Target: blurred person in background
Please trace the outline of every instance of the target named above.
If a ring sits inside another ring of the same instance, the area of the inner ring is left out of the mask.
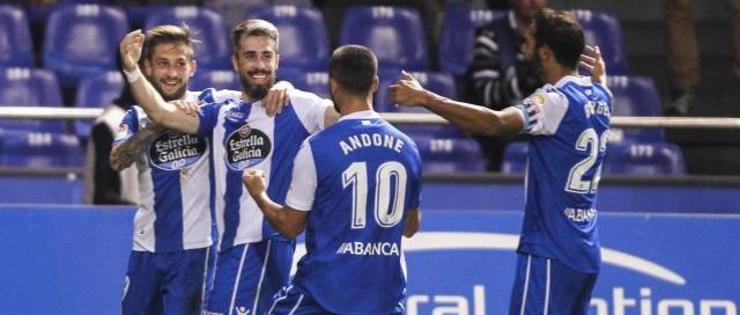
[[[465,88],[465,100],[473,104],[478,104],[494,110],[499,110],[519,103],[525,96],[529,95],[542,85],[542,81],[536,67],[524,58],[521,48],[524,41],[524,35],[527,28],[531,23],[535,13],[547,5],[548,0],[510,0],[511,9],[505,15],[483,26],[476,30],[476,36],[473,61],[468,69]],[[487,171],[500,171],[503,153],[508,140],[499,137],[476,136],[478,141],[488,161]]]
[[[665,0],[665,11],[667,28],[668,52],[669,65],[672,73],[671,80],[672,89],[671,93],[672,103],[665,112],[669,115],[687,115],[696,101],[696,91],[700,81],[700,56],[697,41],[695,11],[695,0]],[[736,82],[740,83],[740,0],[726,0],[727,5],[731,13],[731,20],[733,37],[731,41],[733,57],[733,72]]]

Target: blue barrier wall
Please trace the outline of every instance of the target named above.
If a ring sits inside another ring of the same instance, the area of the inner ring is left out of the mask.
[[[622,188],[601,195],[601,207],[621,210],[630,204],[632,213],[601,212],[600,225],[605,262],[594,293],[592,314],[656,315],[671,314],[737,314],[740,293],[740,214],[655,214],[633,213],[640,210],[669,211],[664,204],[651,205],[651,197],[670,203],[680,212],[707,212],[705,207],[735,210],[740,204],[740,195],[722,189],[705,191],[695,188],[676,191],[646,190],[652,187]],[[118,314],[126,264],[131,246],[133,209],[124,207],[0,206],[0,314]],[[406,244],[409,275],[408,314],[504,314],[507,307],[516,256],[514,250],[521,221],[521,211],[502,211],[520,207],[523,194],[520,185],[497,185],[434,184],[425,186],[424,194],[422,232]],[[644,206],[632,199],[646,200]]]

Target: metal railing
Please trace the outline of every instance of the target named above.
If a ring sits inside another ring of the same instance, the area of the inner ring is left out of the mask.
[[[612,116],[611,126],[621,128],[679,128],[712,129],[740,129],[740,118],[696,117],[647,117],[625,116]],[[0,106],[0,119],[93,119],[99,116],[103,110],[98,108],[39,107]],[[445,124],[450,123],[443,118],[434,114],[422,113],[381,113],[382,117],[392,123],[425,124]]]

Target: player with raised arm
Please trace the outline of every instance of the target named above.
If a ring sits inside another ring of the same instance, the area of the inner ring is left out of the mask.
[[[509,314],[587,314],[592,290],[599,271],[601,260],[597,227],[596,193],[605,154],[612,102],[612,95],[605,85],[605,70],[597,48],[588,47],[584,56],[584,37],[581,27],[569,12],[544,9],[535,15],[533,23],[526,32],[523,50],[526,57],[537,65],[546,84],[518,105],[498,111],[446,99],[423,89],[415,79],[405,73],[401,80],[390,87],[393,103],[424,106],[471,133],[492,135],[524,133],[528,135],[529,151],[526,185],[527,192],[523,227],[517,251],[519,255]],[[592,78],[579,76],[576,70],[579,60],[592,72]]]
[[[401,246],[402,235],[410,237],[418,230],[421,177],[421,160],[415,143],[407,136],[382,119],[372,108],[373,94],[378,87],[377,60],[370,50],[361,46],[341,46],[334,52],[330,62],[330,89],[333,101],[342,117],[336,124],[309,138],[304,142],[294,162],[291,188],[284,203],[274,201],[265,190],[264,174],[257,170],[248,172],[243,181],[267,219],[279,232],[289,237],[297,235],[306,228],[306,254],[298,264],[298,270],[291,285],[284,288],[276,298],[268,314],[402,314],[406,283],[405,264]]]
[[[140,30],[129,33],[121,43],[121,50],[128,60],[124,65],[135,97],[153,120],[170,128],[212,139],[213,169],[212,179],[215,194],[214,203],[219,234],[219,256],[214,287],[206,304],[206,314],[262,314],[271,302],[271,295],[288,282],[295,242],[281,237],[263,219],[262,214],[241,183],[243,172],[249,168],[259,168],[269,175],[269,195],[277,200],[284,200],[290,182],[293,159],[304,139],[336,120],[337,115],[330,103],[313,94],[293,89],[288,91],[288,104],[281,114],[271,117],[264,105],[265,94],[273,86],[279,61],[278,32],[274,25],[262,20],[248,20],[234,27],[232,34],[233,55],[232,62],[235,70],[239,73],[242,86],[241,100],[211,103],[203,106],[195,117],[177,110],[175,106],[166,102],[148,82],[138,79],[140,71],[136,64],[144,37]]]

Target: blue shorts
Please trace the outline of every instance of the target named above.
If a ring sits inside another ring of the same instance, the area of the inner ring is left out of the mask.
[[[569,315],[588,314],[590,304],[591,294],[597,278],[597,273],[589,273],[579,272],[569,268],[556,260],[525,254],[519,254],[514,285],[511,297],[509,315],[535,314],[542,315]]]
[[[264,314],[271,305],[273,295],[289,282],[290,272],[295,245],[295,241],[289,241],[279,236],[274,237],[255,243],[251,243],[235,246],[219,253],[215,270],[215,279],[213,290],[209,293],[205,309],[207,314],[235,315],[240,314]]]
[[[209,248],[204,248],[171,252],[159,253],[132,251],[130,256],[127,274],[124,283],[124,290],[122,302],[122,315],[157,314],[200,314],[205,290],[205,277]]]
[[[268,315],[321,315],[334,314],[320,306],[309,294],[302,292],[292,285],[290,285],[281,289],[274,297],[274,301],[266,313]],[[393,313],[387,315],[402,315],[405,309],[403,303],[399,303]]]

